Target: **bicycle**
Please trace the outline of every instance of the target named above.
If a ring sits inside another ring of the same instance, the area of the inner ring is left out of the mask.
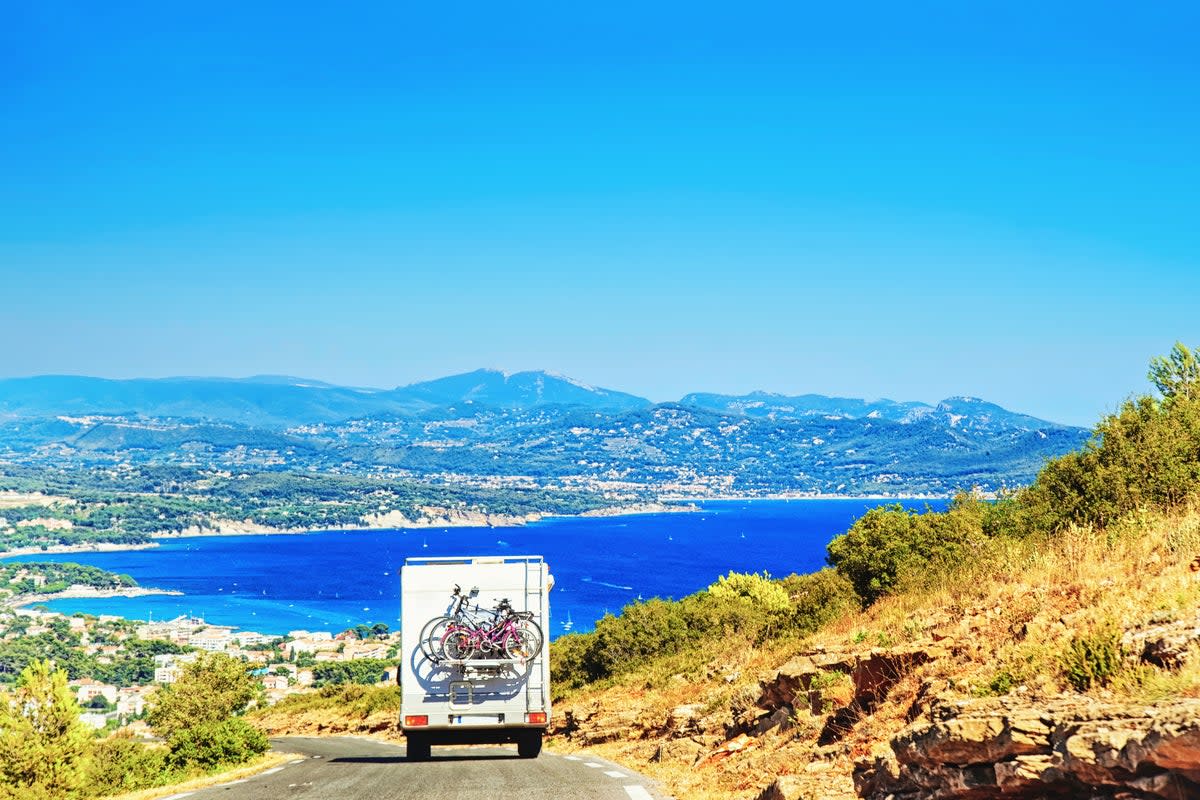
[[[448,614],[428,620],[419,635],[419,647],[427,660],[437,663],[447,660],[465,661],[480,657],[501,657],[516,661],[528,661],[540,654],[545,637],[530,611],[516,612],[507,598],[500,600],[494,609],[471,608],[470,599],[478,595],[478,587],[473,587],[468,594],[463,594],[459,585],[454,585]],[[490,619],[481,618],[485,613]]]
[[[541,629],[534,620],[532,612],[516,612],[506,598],[499,601],[495,609],[484,612],[492,615],[492,620],[481,623],[477,620],[472,620],[467,624],[456,622],[449,625],[442,639],[442,652],[448,659],[466,661],[479,657],[488,658],[502,657],[513,661],[527,661],[537,656],[541,649],[544,639]]]
[[[419,635],[419,647],[426,659],[435,663],[443,659],[442,648],[442,641],[449,625],[462,620],[467,613],[470,599],[477,596],[479,592],[478,587],[472,587],[468,594],[463,594],[459,585],[455,584],[452,591],[452,597],[448,613],[430,620],[424,625]]]

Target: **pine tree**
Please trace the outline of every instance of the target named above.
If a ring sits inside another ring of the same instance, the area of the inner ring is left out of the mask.
[[[91,735],[79,718],[79,708],[67,685],[67,673],[53,667],[49,661],[32,661],[21,673],[14,692],[0,696],[0,800],[61,800],[78,796],[85,779],[85,763],[90,749]]]

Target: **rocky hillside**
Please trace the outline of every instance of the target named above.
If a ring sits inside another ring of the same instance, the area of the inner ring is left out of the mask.
[[[656,776],[679,798],[873,798],[1200,798],[1200,521],[1200,512],[1193,511],[1144,520],[1138,527],[1107,534],[1077,531],[1046,548],[1016,548],[1006,560],[937,587],[891,595],[861,613],[848,614],[809,638],[751,646],[732,637],[702,661],[666,660],[613,682],[568,693],[556,707],[555,745],[568,749],[588,747]]]

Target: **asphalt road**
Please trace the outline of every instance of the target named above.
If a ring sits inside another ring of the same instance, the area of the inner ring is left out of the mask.
[[[356,737],[289,737],[271,740],[277,751],[298,754],[295,761],[253,777],[193,792],[174,794],[169,800],[217,800],[289,800],[296,797],[311,800],[399,800],[409,798],[424,800],[583,800],[661,800],[662,796],[647,779],[606,761],[586,756],[560,756],[545,751],[536,759],[519,759],[515,747],[434,747],[431,761],[407,763],[404,747]]]

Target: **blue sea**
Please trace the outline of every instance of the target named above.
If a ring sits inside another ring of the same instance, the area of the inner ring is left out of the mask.
[[[774,577],[814,571],[825,565],[825,545],[868,509],[883,502],[858,499],[783,500],[703,501],[698,512],[650,514],[595,518],[551,518],[522,527],[330,531],[294,535],[202,537],[166,540],[159,547],[143,550],[23,556],[22,561],[74,561],[133,576],[142,586],[181,591],[179,596],[53,600],[45,605],[62,613],[112,614],[134,619],[169,619],[186,613],[211,622],[274,635],[297,629],[338,631],[361,623],[384,622],[395,628],[399,621],[399,570],[407,556],[542,555],[553,573],[551,636],[562,635],[569,620],[574,631],[590,630],[597,619],[643,597],[680,597],[704,588],[726,572],[768,572]],[[924,508],[926,501],[905,501],[906,507]],[[930,501],[933,508],[945,508],[945,501]]]

